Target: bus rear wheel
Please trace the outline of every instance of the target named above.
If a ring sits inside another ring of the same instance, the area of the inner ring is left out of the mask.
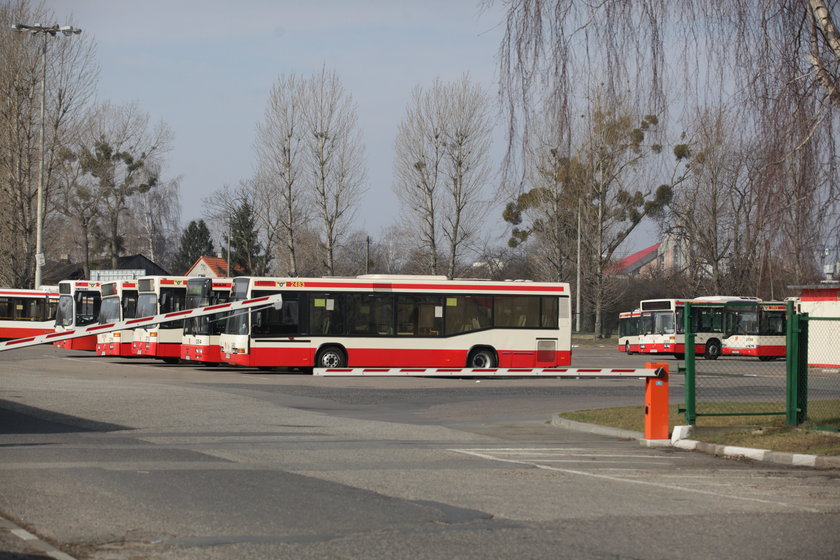
[[[328,346],[319,350],[316,356],[315,365],[316,367],[325,368],[338,368],[347,366],[347,357],[343,350],[337,346]]]
[[[486,369],[496,367],[497,363],[495,352],[489,348],[480,348],[472,351],[469,356],[467,362],[467,367],[472,368]]]

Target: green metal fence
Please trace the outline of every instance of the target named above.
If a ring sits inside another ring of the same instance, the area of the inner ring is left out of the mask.
[[[803,424],[811,428],[835,431],[840,431],[840,318],[830,317],[809,317],[807,313],[799,315],[800,331],[799,343],[798,378],[795,389],[797,412],[796,425]]]
[[[749,419],[736,417],[779,417],[788,425],[840,431],[840,318],[812,317],[796,311],[794,304],[791,300],[786,307],[785,360],[760,359],[756,357],[723,355],[718,359],[706,359],[697,353],[704,346],[695,344],[696,338],[691,317],[697,314],[691,309],[701,304],[686,303],[684,317],[685,347],[685,406],[683,410],[688,424],[696,425],[711,417],[732,417],[731,424],[749,423]]]
[[[689,302],[685,306],[684,320],[685,342],[685,414],[687,423],[694,425],[703,422],[703,418],[722,417],[732,417],[731,424],[749,423],[749,417],[769,416],[783,418],[786,413],[786,380],[785,361],[780,359],[772,360],[743,355],[703,355],[703,350],[715,345],[719,348],[724,347],[725,332],[706,334],[699,344],[694,328],[698,323],[696,317],[700,315],[703,304]]]

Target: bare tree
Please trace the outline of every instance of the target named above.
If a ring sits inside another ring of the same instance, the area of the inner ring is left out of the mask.
[[[441,195],[439,185],[442,181],[446,139],[443,129],[447,126],[445,85],[436,80],[427,92],[419,85],[415,87],[404,117],[399,126],[396,143],[394,191],[401,201],[407,215],[405,221],[407,228],[418,231],[418,246],[426,256],[428,273],[439,274],[440,201]]]
[[[171,136],[169,129],[163,122],[151,127],[149,115],[141,110],[136,103],[118,106],[105,103],[98,106],[90,115],[90,124],[74,154],[92,187],[97,190],[108,240],[109,252],[112,267],[116,267],[118,257],[124,246],[124,232],[121,228],[121,219],[129,209],[129,202],[134,196],[144,194],[158,186],[161,159],[168,149]]]
[[[0,215],[0,237],[6,249],[0,257],[0,284],[30,287],[33,281],[36,226],[36,200],[40,151],[38,139],[42,124],[45,138],[43,190],[45,211],[44,218],[45,232],[53,231],[48,222],[53,214],[52,200],[55,168],[60,165],[58,154],[62,145],[72,140],[71,135],[94,91],[98,69],[94,62],[94,44],[89,35],[47,38],[46,69],[42,65],[43,38],[8,31],[12,24],[54,20],[54,16],[42,6],[33,7],[27,0],[17,0],[0,4],[0,26],[6,31],[0,35],[0,57],[4,61],[0,71],[0,203],[8,210]],[[47,74],[45,114],[43,124],[39,116],[43,70]],[[45,238],[45,246],[49,253],[53,244]]]
[[[447,252],[446,275],[454,277],[464,248],[481,228],[479,220],[486,205],[485,191],[490,174],[488,156],[492,126],[489,110],[489,100],[480,87],[464,75],[459,81],[445,84],[437,80],[427,92],[416,86],[399,131],[396,145],[395,168],[396,181],[394,189],[402,202],[410,224],[417,229],[419,241],[417,247],[427,260],[427,271],[436,274],[440,271],[440,243],[445,241]]]
[[[77,241],[81,248],[84,277],[89,279],[93,252],[93,245],[96,239],[101,237],[100,221],[101,217],[101,203],[99,190],[93,187],[85,178],[85,172],[74,154],[66,149],[61,158],[62,164],[57,170],[56,176],[59,187],[53,201],[56,211],[65,216],[69,223],[65,224],[65,228],[78,228],[79,236],[70,236]]]
[[[271,251],[276,239],[282,239],[285,246],[287,267],[289,276],[299,276],[297,239],[308,220],[311,192],[307,190],[304,180],[305,164],[305,131],[304,113],[306,101],[306,82],[296,75],[279,76],[271,91],[263,122],[258,125],[256,138],[254,146],[258,157],[258,167],[254,183],[256,204],[255,209],[265,231],[267,249]]]
[[[627,99],[630,109],[651,111],[660,116],[662,130],[674,129],[677,115],[668,113],[669,97],[685,108],[681,128],[702,139],[691,120],[709,107],[727,107],[728,116],[740,132],[723,136],[730,145],[709,153],[707,163],[698,162],[698,172],[715,180],[699,191],[700,182],[692,183],[680,201],[683,212],[664,222],[666,229],[696,232],[697,238],[686,239],[694,253],[708,264],[692,270],[699,282],[707,266],[717,288],[768,289],[778,297],[781,277],[798,278],[801,284],[813,275],[816,250],[840,231],[837,154],[840,65],[840,37],[834,22],[836,3],[822,0],[749,0],[736,4],[723,0],[689,0],[675,4],[655,0],[590,2],[579,0],[511,0],[507,5],[505,36],[500,46],[500,91],[508,123],[508,152],[506,174],[509,183],[521,186],[526,173],[527,141],[541,116],[540,109],[546,100],[560,108],[555,119],[566,130],[581,111],[581,91],[592,91],[594,76],[608,99]],[[691,217],[684,210],[691,200],[708,203],[709,214],[722,221],[706,229],[685,226]],[[709,144],[694,146],[698,154],[709,148]],[[707,236],[717,236],[713,244]]]
[[[449,262],[446,275],[451,278],[455,276],[458,259],[465,244],[470,241],[479,229],[481,217],[486,206],[484,194],[490,174],[488,158],[492,126],[489,111],[489,100],[478,85],[471,82],[466,74],[450,87],[448,108],[449,122],[445,132],[447,138],[445,171],[447,179],[444,206],[443,234],[449,243]]]
[[[144,253],[150,260],[171,271],[176,259],[177,245],[173,242],[180,234],[181,209],[180,198],[180,180],[177,178],[169,180],[159,180],[155,187],[130,198],[127,203],[128,211],[122,228],[125,233],[125,249],[127,253]],[[162,172],[157,168],[154,172],[159,178]]]
[[[336,269],[335,253],[339,240],[346,232],[351,222],[363,190],[364,170],[364,147],[357,124],[357,110],[351,96],[345,91],[340,79],[336,73],[323,69],[320,73],[309,79],[306,85],[306,105],[305,114],[308,184],[311,188],[321,225],[321,232],[327,273],[333,275]]]
[[[545,119],[534,126],[526,144],[525,189],[504,209],[503,218],[512,225],[511,237],[508,242],[509,247],[516,248],[528,241],[532,251],[539,253],[533,264],[536,277],[542,280],[559,281],[568,281],[572,278],[577,258],[579,226],[583,189],[587,182],[586,169],[571,151],[571,133],[559,126],[559,119],[554,118],[552,107],[545,107]]]

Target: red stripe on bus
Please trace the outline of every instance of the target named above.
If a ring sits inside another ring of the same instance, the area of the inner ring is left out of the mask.
[[[388,282],[378,282],[370,283],[364,282],[356,283],[322,282],[305,281],[303,286],[279,286],[273,281],[254,281],[254,287],[260,287],[276,289],[304,290],[331,288],[395,290],[428,291],[439,291],[443,292],[460,291],[489,291],[512,292],[566,292],[565,286],[540,286],[524,283],[495,284],[491,285],[475,284],[407,284]]]

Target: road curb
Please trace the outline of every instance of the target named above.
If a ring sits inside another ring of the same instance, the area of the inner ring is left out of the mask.
[[[708,443],[687,439],[681,439],[671,443],[672,446],[681,449],[693,451],[698,451],[717,456],[735,459],[742,459],[746,458],[752,460],[790,466],[808,467],[822,469],[840,469],[840,457],[833,457],[808,454],[799,454],[759,449]]]
[[[636,440],[647,447],[669,446],[688,451],[696,451],[716,456],[732,459],[749,459],[757,461],[790,466],[807,467],[821,469],[840,469],[840,457],[833,457],[805,454],[800,454],[742,447],[708,443],[687,439],[678,439],[674,441],[647,440],[641,432],[585,423],[569,420],[556,414],[551,417],[551,425],[571,430],[623,439]]]
[[[566,419],[556,414],[551,419],[552,425],[576,431],[619,438],[619,439],[640,440],[644,439],[643,433],[634,431],[593,424],[574,421]]]

